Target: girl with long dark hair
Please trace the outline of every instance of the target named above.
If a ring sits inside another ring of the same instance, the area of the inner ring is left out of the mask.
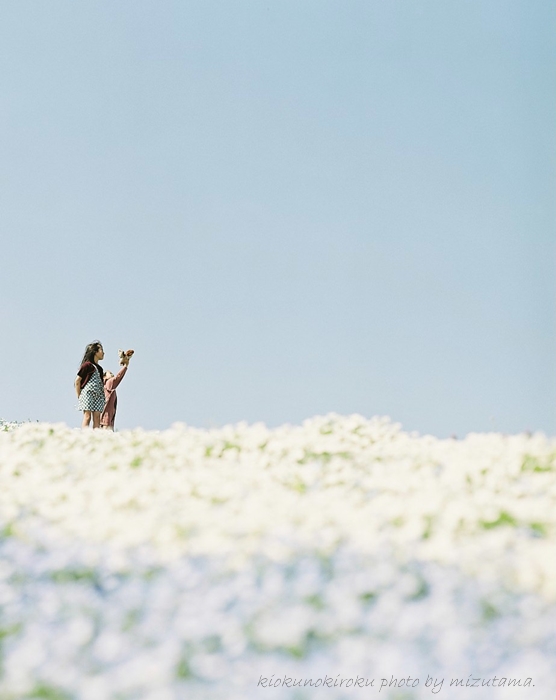
[[[100,418],[105,406],[105,399],[103,381],[103,368],[97,363],[104,358],[104,351],[100,341],[94,341],[87,345],[75,382],[75,386],[78,399],[78,407],[83,413],[82,429],[89,427],[92,418],[93,428],[100,428]]]

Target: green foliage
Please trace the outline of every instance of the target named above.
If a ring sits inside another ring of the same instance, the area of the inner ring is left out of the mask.
[[[318,610],[322,610],[326,607],[322,598],[319,594],[313,594],[304,598],[305,602],[312,607]]]
[[[499,617],[500,613],[496,607],[488,601],[482,601],[482,617],[484,621],[488,622],[495,619]]]
[[[524,472],[533,472],[535,473],[550,472],[554,470],[556,461],[556,456],[552,455],[545,460],[542,461],[537,457],[530,455],[525,455],[522,464],[521,470]]]
[[[53,581],[60,584],[77,582],[92,583],[97,583],[97,575],[95,571],[91,569],[62,569],[51,573],[51,577]]]
[[[13,524],[14,523],[7,523],[0,531],[0,539],[3,538],[12,537],[15,533],[15,528]]]
[[[26,697],[30,700],[71,700],[72,696],[59,689],[52,686],[40,683]]]
[[[184,657],[182,657],[179,662],[176,668],[176,677],[182,680],[186,680],[194,677],[193,673],[187,659]]]
[[[433,520],[432,516],[428,515],[426,516],[425,517],[425,528],[422,537],[425,540],[429,539],[432,533],[432,526]]]
[[[420,600],[428,596],[430,592],[430,588],[428,584],[424,579],[420,579],[417,589],[410,597],[411,600],[416,601]]]
[[[7,627],[0,627],[0,644],[9,636],[16,634],[22,629],[22,624],[14,624]]]
[[[377,598],[377,594],[374,592],[369,591],[364,593],[359,596],[360,600],[365,604],[369,604],[375,602]]]
[[[547,537],[547,527],[543,523],[537,522],[533,522],[535,523],[530,523],[529,527],[530,527],[534,534],[538,537]]]
[[[505,511],[501,511],[497,519],[492,521],[480,521],[483,528],[487,530],[502,526],[514,526],[514,527],[518,524],[515,518]]]
[[[133,628],[140,621],[142,613],[141,609],[132,609],[126,613],[122,626],[122,631],[126,632]]]

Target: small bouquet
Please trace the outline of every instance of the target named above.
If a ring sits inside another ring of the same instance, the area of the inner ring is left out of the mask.
[[[134,353],[134,349],[130,349],[126,351],[120,350],[118,350],[118,354],[120,359],[119,365],[125,366],[129,365],[129,361],[131,357]]]

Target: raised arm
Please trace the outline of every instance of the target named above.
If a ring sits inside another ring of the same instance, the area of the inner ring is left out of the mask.
[[[110,378],[105,382],[105,386],[107,390],[111,391],[115,390],[125,375],[127,371],[128,367],[124,365],[115,376]]]

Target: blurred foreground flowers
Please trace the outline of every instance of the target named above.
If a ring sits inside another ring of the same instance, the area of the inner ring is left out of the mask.
[[[143,700],[356,698],[419,699],[432,695],[424,680],[428,675],[446,679],[440,695],[451,700],[470,696],[466,688],[449,688],[450,679],[476,677],[532,678],[532,688],[485,687],[471,691],[474,699],[517,697],[529,700],[553,700],[556,688],[556,442],[541,435],[472,434],[459,441],[405,433],[387,419],[331,414],[271,430],[260,424],[201,430],[178,424],[163,432],[135,430],[116,433],[73,430],[62,425],[1,423],[0,437],[0,697],[4,700],[41,697],[56,700]],[[260,677],[321,678],[326,676],[377,678],[373,689],[257,687]],[[418,687],[378,691],[381,677],[419,677]]]

